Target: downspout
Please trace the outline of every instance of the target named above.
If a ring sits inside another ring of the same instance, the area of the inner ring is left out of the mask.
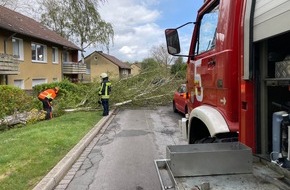
[[[63,52],[65,47],[62,47],[61,54],[60,52],[61,66],[61,81],[65,80],[64,79],[63,66],[63,61],[64,63],[63,58]]]

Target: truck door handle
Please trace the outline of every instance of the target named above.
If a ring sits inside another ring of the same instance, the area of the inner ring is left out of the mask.
[[[213,68],[215,66],[216,62],[213,60],[212,60],[208,62],[208,68]]]

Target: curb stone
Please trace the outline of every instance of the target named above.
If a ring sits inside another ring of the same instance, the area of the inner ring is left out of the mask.
[[[112,110],[107,117],[103,117],[87,134],[83,137],[75,147],[71,149],[63,159],[59,162],[57,164],[33,189],[34,190],[52,190],[62,179],[74,163],[85,149],[98,133],[102,128],[110,119],[112,116],[116,114],[116,109]]]

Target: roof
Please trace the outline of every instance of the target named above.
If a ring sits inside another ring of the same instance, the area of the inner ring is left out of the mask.
[[[109,60],[120,68],[125,69],[131,69],[130,66],[129,66],[125,63],[115,57],[108,54],[106,54],[100,51],[94,51],[94,52],[87,56],[88,57],[95,53],[97,53],[105,58]]]
[[[129,65],[134,66],[135,66],[141,69],[142,65],[141,67],[141,63],[137,62]]]
[[[70,48],[77,49],[79,50],[80,48],[71,42],[61,36],[55,32],[49,29],[40,23],[30,18],[19,13],[2,6],[0,6],[0,28],[27,36],[32,37],[50,42]]]

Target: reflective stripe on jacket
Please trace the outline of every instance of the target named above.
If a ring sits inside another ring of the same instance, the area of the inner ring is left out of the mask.
[[[53,100],[57,95],[54,89],[48,89],[46,90],[41,92],[38,96],[39,99],[44,100],[45,98]]]
[[[109,99],[109,97],[111,89],[111,82],[107,81],[105,81],[101,83],[101,86],[99,90],[99,95],[101,95],[101,98],[104,99]]]

